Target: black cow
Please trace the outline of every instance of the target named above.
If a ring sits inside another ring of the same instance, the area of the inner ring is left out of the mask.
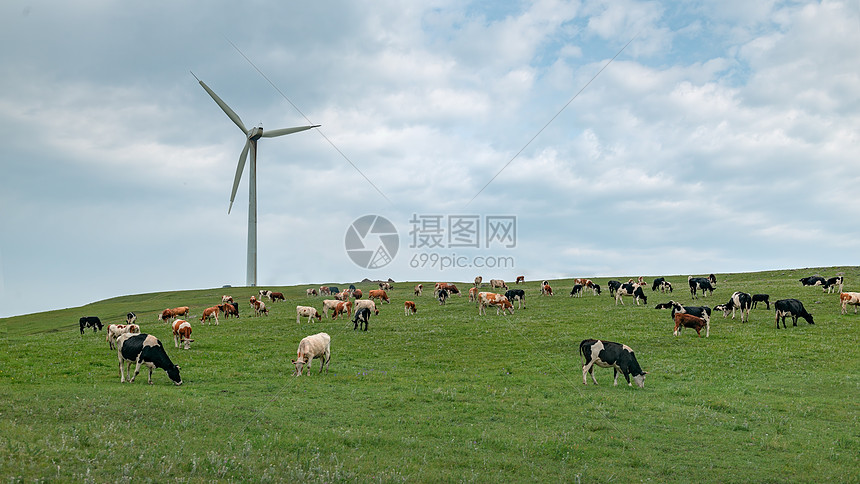
[[[819,276],[811,276],[805,277],[799,280],[803,286],[814,286],[818,285],[825,286],[827,282],[823,277]]]
[[[350,291],[354,291],[356,290],[356,286],[354,284],[350,284],[349,289]]]
[[[670,300],[669,302],[658,304],[654,309],[672,309],[670,318],[674,320],[675,313],[684,313],[699,317],[708,321],[710,320],[711,312],[711,308],[707,306],[684,306],[674,301]]]
[[[81,317],[79,321],[80,323],[80,331],[83,336],[85,328],[93,327],[93,332],[103,329],[103,325],[98,317]]]
[[[614,371],[614,385],[617,386],[617,376],[620,369],[629,385],[633,386],[630,380],[631,375],[634,381],[640,388],[644,388],[644,382],[647,372],[643,371],[637,361],[633,350],[628,346],[613,342],[592,339],[582,340],[578,351],[583,358],[583,383],[587,385],[587,374],[590,374],[595,385],[598,383],[593,375],[593,364],[606,368],[612,367]]]
[[[724,313],[724,317],[727,317],[729,309],[732,313],[732,319],[735,319],[735,311],[738,310],[741,312],[741,321],[744,322],[748,321],[749,317],[749,312],[752,307],[752,296],[747,293],[741,292],[735,292],[726,304],[716,306],[714,310],[722,310]]]
[[[665,283],[665,278],[661,277],[654,279],[652,285],[652,291],[656,291],[659,287],[660,288],[662,289],[662,285],[664,281]]]
[[[576,296],[577,297],[581,297],[582,295],[582,291],[583,287],[581,284],[577,284],[575,285],[574,285],[570,293],[570,297]]]
[[[513,304],[514,301],[518,301],[518,309],[524,308],[524,302],[525,294],[524,290],[518,289],[511,289],[505,292],[505,297]]]
[[[116,342],[121,380],[124,384],[126,380],[122,365],[126,364],[126,372],[131,378],[127,381],[132,383],[139,373],[141,365],[149,367],[149,376],[148,383],[152,385],[152,373],[154,368],[164,369],[175,385],[181,385],[180,367],[173,364],[166,353],[162,344],[156,337],[145,333],[131,334],[127,333],[120,336]],[[129,371],[132,363],[136,364],[134,375]]]
[[[358,309],[355,313],[353,320],[354,326],[354,330],[358,329],[362,322],[364,325],[363,330],[367,332],[368,324],[371,314],[370,308],[364,307]]]
[[[765,302],[768,310],[770,309],[769,306],[769,295],[767,294],[754,294],[752,297],[752,308],[756,308],[758,302]]]
[[[786,316],[791,316],[793,319],[793,326],[797,326],[798,317],[802,317],[810,324],[814,324],[813,316],[806,311],[801,301],[794,299],[783,299],[775,302],[776,327],[779,328],[780,317],[782,318],[783,328],[786,328],[785,319]]]
[[[697,290],[701,290],[703,297],[705,296],[706,291],[713,295],[714,287],[709,278],[695,278],[689,275],[688,279],[690,290],[691,295],[693,298],[697,298]]]
[[[623,296],[632,296],[637,305],[639,305],[639,298],[647,305],[647,298],[640,284],[636,283],[624,283],[617,289],[615,294],[616,304],[620,301],[623,306]]]
[[[623,284],[619,281],[615,280],[611,280],[607,282],[610,297],[614,298],[617,291],[621,286]]]
[[[331,295],[334,295],[340,293],[339,287],[331,286],[329,288]]]

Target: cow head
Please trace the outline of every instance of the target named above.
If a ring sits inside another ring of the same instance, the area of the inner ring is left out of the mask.
[[[308,360],[306,356],[302,356],[290,361],[295,365],[295,370],[293,374],[298,377],[302,375],[302,371]]]
[[[640,375],[636,375],[632,376],[632,379],[635,384],[640,388],[644,388],[645,378],[648,373],[643,371]]]
[[[174,365],[171,367],[166,369],[168,376],[174,383],[174,384],[178,386],[182,384],[182,381],[180,375],[180,366]]]
[[[187,350],[190,349],[190,343],[194,342],[194,340],[192,339],[185,339],[183,349]]]

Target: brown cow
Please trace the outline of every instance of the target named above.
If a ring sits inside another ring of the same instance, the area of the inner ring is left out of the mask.
[[[390,304],[390,300],[385,290],[370,290],[369,293],[369,298],[372,299],[380,299]]]
[[[695,329],[698,335],[701,336],[700,330],[704,328],[706,329],[706,337],[709,337],[709,321],[692,315],[690,314],[677,312],[674,314],[675,328],[673,334],[677,337],[684,327]]]
[[[416,314],[417,310],[415,303],[412,301],[405,301],[404,305],[405,309],[405,313],[407,316],[411,314]]]
[[[218,314],[220,310],[219,306],[214,306],[205,309],[200,320],[202,325],[205,322],[211,324],[211,319],[214,315],[215,320],[215,324],[219,325]]]

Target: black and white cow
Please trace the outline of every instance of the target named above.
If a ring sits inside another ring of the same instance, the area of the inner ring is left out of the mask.
[[[823,289],[828,293],[835,292],[839,293],[843,292],[843,283],[844,279],[843,276],[837,276],[830,278],[826,281]]]
[[[711,314],[711,308],[707,306],[684,306],[677,302],[670,300],[669,302],[656,305],[654,309],[672,309],[670,318],[674,320],[675,313],[684,313],[699,317],[709,322]]]
[[[103,325],[98,317],[81,317],[79,321],[80,325],[80,331],[82,336],[86,328],[92,327],[94,332],[103,328]]]
[[[521,289],[511,289],[505,292],[505,296],[511,303],[513,306],[514,301],[518,301],[518,309],[522,309],[524,306],[525,292]]]
[[[127,324],[134,324],[136,321],[137,317],[135,313],[133,312],[128,312],[127,315]]]
[[[617,289],[615,294],[616,304],[620,301],[623,306],[623,296],[632,296],[637,305],[639,305],[639,298],[647,305],[647,297],[642,289],[643,285],[636,283],[624,283]]]
[[[575,284],[572,289],[569,296],[572,297],[581,297],[582,295],[583,286],[580,284]]]
[[[362,323],[364,324],[363,331],[367,331],[368,327],[369,320],[371,316],[371,310],[367,307],[362,307],[356,310],[353,320],[354,326],[354,330],[360,328]]]
[[[815,275],[816,276],[810,276],[802,278],[798,281],[804,286],[825,286],[827,282],[823,277]]]
[[[581,341],[579,351],[583,358],[583,383],[587,386],[587,375],[590,374],[595,385],[598,383],[593,375],[593,368],[595,364],[601,367],[614,369],[614,385],[617,386],[617,375],[620,370],[631,387],[630,376],[639,388],[644,388],[645,377],[647,373],[642,370],[632,349],[625,345],[613,342],[591,339]]]
[[[794,299],[783,299],[775,302],[776,326],[778,329],[779,327],[780,318],[782,318],[783,328],[786,328],[785,319],[786,316],[791,316],[793,319],[793,326],[797,326],[798,317],[802,317],[810,324],[814,324],[813,316],[806,311],[801,301]]]
[[[703,297],[706,296],[706,291],[712,295],[714,290],[714,286],[708,278],[704,278],[688,276],[688,280],[690,289],[691,296],[694,298],[697,298],[697,291],[701,290]]]
[[[769,311],[769,295],[767,294],[754,294],[752,297],[752,308],[756,308],[758,302],[762,302],[766,303],[766,306]]]
[[[750,294],[742,292],[734,292],[730,300],[725,304],[719,305],[714,308],[716,310],[722,310],[724,313],[724,317],[728,317],[728,312],[731,311],[733,320],[735,317],[735,311],[739,310],[741,314],[741,321],[745,322],[749,320],[749,312],[752,306],[752,297]]]
[[[440,289],[437,294],[437,298],[439,301],[440,305],[441,305],[445,304],[449,296],[448,290],[444,289]]]
[[[654,278],[652,285],[652,292],[655,291],[659,288],[661,288],[663,282],[665,282],[665,278],[664,277]]]
[[[615,297],[617,290],[621,287],[622,283],[619,281],[615,280],[611,280],[607,282],[608,289],[610,297]]]
[[[126,363],[126,373],[130,374],[128,382],[132,383],[139,373],[140,368],[143,364],[149,368],[148,384],[152,385],[152,373],[154,368],[164,369],[175,385],[181,385],[180,367],[172,363],[160,341],[154,336],[144,333],[131,334],[127,333],[118,337],[116,343],[118,355],[121,382],[127,382],[122,367]],[[132,363],[136,364],[134,375],[129,371]]]

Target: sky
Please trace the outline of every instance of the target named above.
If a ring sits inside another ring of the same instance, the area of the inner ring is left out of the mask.
[[[702,274],[857,264],[860,248],[860,4],[856,1],[546,1],[206,2],[36,1],[8,0],[0,6],[0,317],[78,306],[118,295],[246,285],[248,170],[246,166],[231,214],[227,211],[237,163],[246,138],[194,79],[192,72],[224,100],[247,125],[271,129],[316,124],[322,127],[258,142],[258,286],[329,284],[392,278],[396,281],[470,281],[476,276],[492,279]]]

